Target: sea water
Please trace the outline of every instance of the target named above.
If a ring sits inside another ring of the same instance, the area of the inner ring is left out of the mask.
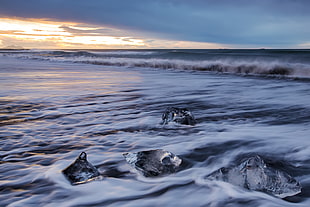
[[[310,206],[310,201],[310,50],[85,50],[81,51],[73,50],[1,50],[0,56],[0,206],[202,206]],[[219,168],[238,164],[242,159],[258,154],[275,167],[286,172],[299,181],[302,187],[302,193],[285,199],[280,199],[261,192],[247,190],[224,182],[206,180],[206,176]],[[151,149],[163,149],[171,152],[183,159],[181,170],[173,174],[159,177],[145,177],[128,164],[122,154],[128,152],[135,152]],[[74,186],[65,178],[61,171],[71,164],[83,150],[87,153],[89,161],[104,175],[104,179]],[[161,125],[161,115],[169,107],[184,107],[190,109],[197,122],[196,126],[189,126],[172,123]]]

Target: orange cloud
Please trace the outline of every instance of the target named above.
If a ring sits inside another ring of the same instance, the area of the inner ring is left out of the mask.
[[[70,48],[78,48],[82,47],[87,48],[99,47],[103,48],[113,46],[144,46],[143,40],[133,38],[126,36],[122,37],[116,36],[112,36],[111,33],[112,29],[91,26],[87,27],[81,27],[78,23],[66,22],[59,22],[50,20],[34,19],[18,19],[0,18],[0,38],[2,46],[9,45],[16,45],[15,41],[22,46],[27,45],[27,48],[32,43],[34,48],[38,48],[38,43],[43,41],[48,42],[52,45],[59,47]]]
[[[24,19],[0,18],[0,47],[4,48],[13,45],[20,46],[25,48],[50,49],[127,49],[168,48],[189,48],[202,49],[225,48],[229,48],[229,46],[214,43],[198,42],[182,41],[168,40],[134,37],[137,34],[124,30],[115,28],[84,24],[75,22],[61,22],[48,19]]]

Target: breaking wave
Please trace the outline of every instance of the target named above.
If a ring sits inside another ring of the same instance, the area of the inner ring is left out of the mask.
[[[225,73],[251,74],[262,75],[274,75],[305,78],[310,78],[310,68],[304,65],[300,64],[283,64],[276,62],[259,62],[237,61],[222,60],[208,61],[185,61],[181,60],[161,59],[149,59],[145,60],[141,59],[114,58],[113,58],[103,60],[90,59],[78,60],[74,60],[77,62],[92,64],[111,66],[139,67],[154,68],[169,69],[192,70],[207,71],[211,71]]]
[[[92,64],[108,66],[129,67],[155,68],[160,69],[190,70],[197,71],[208,71],[222,73],[249,75],[269,76],[310,79],[310,63],[304,60],[309,60],[309,51],[268,51],[268,53],[257,50],[252,51],[234,50],[223,51],[215,50],[192,50],[188,51],[166,50],[109,50],[83,51],[51,51],[33,50],[31,51],[22,51],[18,52],[14,51],[5,52],[1,51],[0,55],[12,56],[27,59],[33,59],[50,61]]]

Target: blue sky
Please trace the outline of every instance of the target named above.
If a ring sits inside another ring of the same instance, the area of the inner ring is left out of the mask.
[[[152,47],[168,47],[170,42],[171,47],[181,46],[187,47],[200,45],[208,47],[251,48],[310,48],[310,1],[306,0],[86,0],[0,0],[0,18],[16,18],[35,22],[39,19],[58,22],[62,30],[77,36],[89,35],[98,37],[106,36],[122,38],[123,42],[140,40],[144,43],[137,47],[145,48]],[[14,43],[14,38],[9,36],[4,27],[0,29],[6,36],[2,36],[2,44]],[[21,39],[15,44],[22,44]]]

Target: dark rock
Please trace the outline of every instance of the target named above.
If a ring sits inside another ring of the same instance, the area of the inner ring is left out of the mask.
[[[83,151],[79,156],[72,164],[62,171],[66,178],[70,181],[72,185],[80,184],[84,183],[101,178],[101,176],[97,168],[87,161],[87,154]]]
[[[172,173],[176,172],[182,161],[181,159],[172,153],[161,149],[155,149],[157,150],[142,151],[134,153],[125,153],[123,154],[126,159],[126,161],[138,170],[142,172],[144,176],[149,177],[163,175]]]
[[[239,165],[234,167],[226,168],[222,168],[214,172],[207,176],[208,179],[215,180],[219,180],[223,181],[252,190],[260,191],[282,198],[295,195],[301,192],[301,185],[296,180],[286,173],[272,167],[268,167],[260,156],[256,155],[258,156],[251,157],[246,160]]]
[[[163,124],[167,124],[172,121],[180,124],[191,125],[195,125],[196,123],[196,122],[193,115],[192,114],[187,108],[180,108],[172,107],[168,107],[162,116]]]

